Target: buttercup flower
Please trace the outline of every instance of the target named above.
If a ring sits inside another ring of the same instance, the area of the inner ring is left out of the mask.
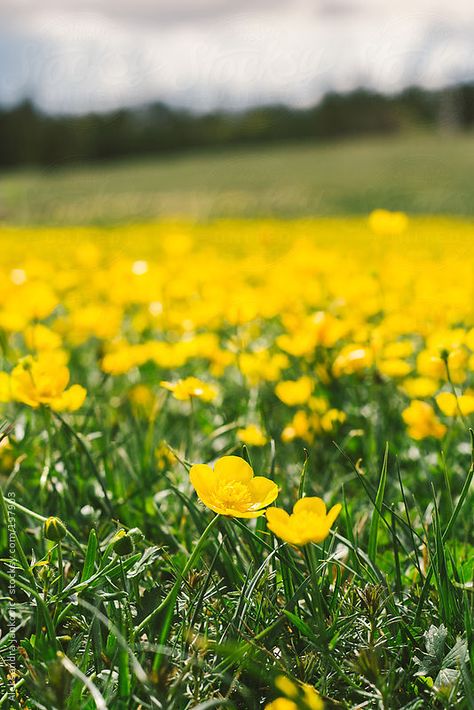
[[[0,402],[9,402],[11,398],[11,387],[10,378],[8,374],[4,372],[0,372]]]
[[[383,209],[376,209],[369,215],[369,225],[371,230],[376,234],[380,236],[395,236],[401,234],[407,229],[408,223],[408,218],[406,214],[398,211],[394,212]]]
[[[275,687],[287,697],[280,697],[265,706],[265,710],[298,710],[303,707],[307,710],[323,710],[324,704],[318,692],[310,685],[297,683],[284,676],[278,676],[275,681]]]
[[[235,456],[224,456],[216,461],[214,468],[206,464],[196,464],[191,467],[190,474],[191,481],[201,501],[209,508],[215,512],[229,517],[252,518],[260,516],[264,513],[264,509],[274,501],[278,494],[278,487],[274,482],[264,476],[255,476],[252,467],[242,458]]]
[[[186,401],[192,398],[197,398],[207,402],[213,401],[217,396],[218,392],[216,387],[205,382],[195,377],[188,377],[175,382],[161,381],[160,385],[164,388],[170,391],[177,400]]]
[[[467,393],[457,397],[451,392],[443,392],[436,396],[436,402],[441,412],[447,416],[452,417],[456,416],[460,410],[463,416],[468,416],[474,412],[474,395]]]
[[[438,388],[438,381],[427,377],[415,377],[404,380],[400,386],[407,396],[413,399],[428,397],[434,395]]]
[[[313,383],[310,377],[304,376],[294,381],[290,380],[279,382],[275,388],[275,392],[278,398],[287,405],[291,406],[303,404],[310,399],[313,387]]]
[[[333,365],[333,374],[337,377],[344,375],[360,372],[370,367],[373,361],[373,354],[370,349],[364,346],[356,344],[350,344],[343,347],[339,354],[336,358]]]
[[[441,438],[446,432],[447,428],[439,420],[430,404],[420,400],[413,400],[409,406],[402,413],[402,417],[408,428],[408,433],[413,439],[420,440],[427,437],[432,436],[436,438]]]
[[[324,501],[318,497],[305,497],[297,501],[293,508],[293,513],[290,515],[282,509],[274,507],[270,508],[266,511],[267,525],[272,532],[286,542],[294,545],[301,546],[311,542],[321,542],[329,535],[330,529],[343,507],[339,504],[335,504],[327,513]]]
[[[35,408],[42,404],[47,405],[57,411],[74,411],[81,407],[86,396],[86,390],[81,386],[76,384],[66,389],[69,382],[70,374],[61,357],[58,359],[49,354],[41,355],[36,359],[29,356],[23,358],[12,371],[10,379],[11,383],[11,398]]]
[[[263,446],[267,443],[267,439],[260,428],[254,424],[251,424],[243,428],[237,429],[237,436],[240,441],[251,446]]]

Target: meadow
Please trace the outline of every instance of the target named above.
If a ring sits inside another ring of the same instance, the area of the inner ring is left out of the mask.
[[[0,403],[1,425],[0,464],[2,526],[0,707],[81,710],[113,708],[318,710],[324,708],[473,708],[473,470],[470,432],[474,411],[474,224],[454,217],[413,217],[379,210],[367,217],[182,221],[110,226],[0,227]]]
[[[417,133],[390,137],[367,137],[331,143],[305,142],[283,145],[253,146],[216,151],[205,151],[94,165],[52,165],[50,170],[22,170],[0,174],[0,221],[19,224],[104,224],[182,218],[202,221],[222,217],[296,218],[301,216],[351,214],[367,215],[371,210],[381,207],[417,214],[447,214],[473,216],[474,192],[472,185],[474,162],[474,136],[470,133],[447,135]]]
[[[382,204],[416,213],[472,214],[472,136],[402,138],[250,149],[4,175],[0,208],[9,225],[1,228],[1,445],[5,562],[2,573],[2,706],[49,708],[268,708],[372,707],[376,708],[473,707],[472,656],[473,534],[469,428],[474,410],[473,225],[458,218],[431,218],[367,211]],[[313,213],[361,213],[360,218],[309,218]]]

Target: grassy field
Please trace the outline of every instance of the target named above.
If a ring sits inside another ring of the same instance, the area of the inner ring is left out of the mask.
[[[399,209],[412,213],[474,215],[474,136],[417,135],[379,139],[362,139],[323,145],[307,143],[190,154],[91,166],[13,172],[2,175],[0,181],[0,220],[17,224],[91,224],[181,217],[204,220],[218,216],[239,217],[272,216],[285,218],[306,215],[365,214],[376,208]]]
[[[7,710],[472,710],[474,706],[474,577],[473,462],[469,429],[474,425],[474,226],[471,221],[444,217],[412,217],[380,211],[370,217],[285,220],[225,220],[194,224],[177,222],[109,227],[0,227],[0,709]]]

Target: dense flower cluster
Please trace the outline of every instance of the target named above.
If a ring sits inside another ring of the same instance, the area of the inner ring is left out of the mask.
[[[122,379],[137,407],[150,410],[167,389],[183,409],[190,400],[200,401],[198,407],[218,407],[228,390],[240,381],[251,393],[267,391],[278,415],[270,428],[254,406],[235,424],[235,441],[262,448],[272,437],[284,442],[300,441],[307,445],[340,429],[363,428],[364,402],[358,410],[353,395],[363,385],[385,388],[408,434],[415,439],[442,438],[455,421],[474,412],[474,342],[472,225],[429,218],[408,221],[405,215],[378,210],[368,220],[305,220],[288,224],[273,222],[223,222],[205,226],[171,225],[117,228],[107,233],[85,228],[65,236],[62,230],[38,230],[20,235],[27,248],[12,248],[12,229],[2,228],[0,243],[8,243],[8,249],[2,250],[0,289],[0,330],[4,344],[0,380],[0,403],[19,402],[35,407],[45,405],[59,411],[73,411],[82,406],[86,394],[104,375]],[[70,376],[77,383],[68,388]]]

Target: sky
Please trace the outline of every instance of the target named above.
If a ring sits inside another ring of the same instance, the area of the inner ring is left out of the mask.
[[[28,96],[46,111],[56,113],[77,113],[108,110],[157,100],[201,112],[216,108],[242,109],[254,105],[281,102],[297,106],[312,105],[330,90],[344,91],[363,86],[391,93],[412,84],[435,88],[455,82],[474,80],[474,0],[0,0],[0,104],[13,104]]]

